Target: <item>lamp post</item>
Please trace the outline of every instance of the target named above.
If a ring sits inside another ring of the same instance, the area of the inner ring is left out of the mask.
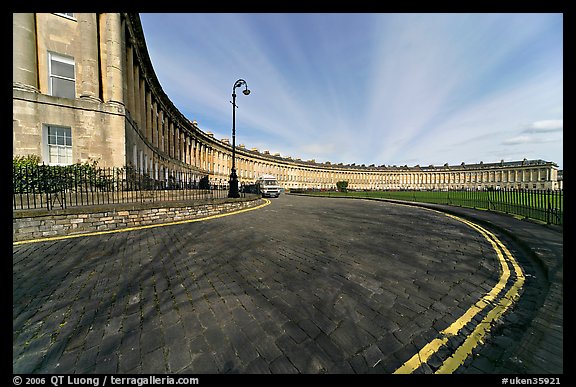
[[[247,83],[243,79],[239,79],[234,83],[232,96],[233,114],[232,139],[232,167],[230,177],[230,183],[228,197],[231,198],[236,198],[240,197],[238,186],[238,178],[236,173],[235,164],[235,115],[236,103],[235,105],[236,96],[235,89],[244,85],[246,87],[243,91],[243,95],[249,95],[250,91],[247,87]]]

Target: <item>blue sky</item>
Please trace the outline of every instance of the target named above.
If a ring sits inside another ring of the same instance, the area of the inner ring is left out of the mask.
[[[246,97],[237,88],[236,143],[287,156],[320,162],[386,165],[433,165],[542,159],[563,165],[563,15],[551,13],[419,14],[304,13],[246,14],[155,14],[141,13],[141,19],[150,57],[161,86],[177,108],[190,120],[196,120],[201,130],[213,132],[218,139],[231,137],[232,119],[231,94],[236,79],[245,79],[252,93]]]

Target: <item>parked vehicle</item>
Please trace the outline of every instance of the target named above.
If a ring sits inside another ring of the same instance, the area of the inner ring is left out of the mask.
[[[263,197],[277,197],[281,194],[282,189],[278,184],[275,176],[271,175],[265,175],[259,176],[256,182],[257,191],[262,194]]]

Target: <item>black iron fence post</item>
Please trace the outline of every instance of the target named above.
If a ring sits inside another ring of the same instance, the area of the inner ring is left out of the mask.
[[[547,198],[546,203],[547,201],[546,210],[546,220],[547,224],[551,224],[551,209],[552,211],[551,197],[550,190],[548,190],[547,194]]]

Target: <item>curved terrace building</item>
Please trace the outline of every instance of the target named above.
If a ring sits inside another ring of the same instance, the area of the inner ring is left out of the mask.
[[[219,140],[182,115],[162,89],[151,64],[138,13],[15,13],[13,17],[13,156],[36,154],[47,164],[67,164],[96,160],[104,167],[122,167],[130,165],[158,180],[179,179],[183,172],[199,177],[208,176],[213,184],[227,184],[232,166],[232,147],[227,139]],[[472,189],[493,188],[558,189],[558,168],[554,162],[539,160],[435,166],[383,166],[345,165],[302,160],[247,148],[242,145],[236,147],[236,170],[241,183],[252,183],[260,174],[274,174],[283,188],[332,189],[340,181],[348,181],[350,189]]]

